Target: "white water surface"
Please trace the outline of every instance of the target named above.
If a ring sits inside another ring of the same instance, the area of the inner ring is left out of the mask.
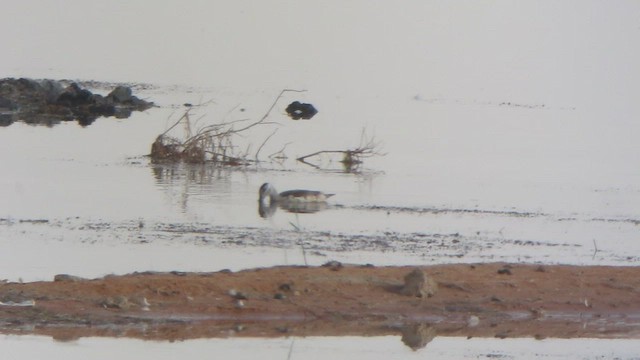
[[[323,359],[329,356],[335,360],[356,358],[371,359],[468,359],[489,358],[512,359],[569,359],[573,360],[602,359],[639,359],[637,340],[615,339],[611,340],[591,339],[500,339],[448,337],[437,337],[424,348],[414,351],[402,344],[399,336],[357,337],[318,337],[275,339],[235,338],[204,340],[188,340],[170,343],[130,339],[86,338],[65,342],[55,341],[49,338],[38,336],[2,336],[0,340],[4,353],[10,358],[34,358],[46,354],[53,359],[111,359],[115,356],[120,359],[155,359],[160,360],[186,356],[194,360],[211,358],[213,354],[231,356],[235,359],[254,359],[256,354],[269,359]]]

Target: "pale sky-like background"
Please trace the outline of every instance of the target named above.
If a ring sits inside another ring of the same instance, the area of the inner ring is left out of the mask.
[[[201,84],[225,87],[294,87],[330,91],[338,95],[415,93],[427,96],[468,97],[479,99],[507,98],[530,102],[571,106],[602,104],[619,116],[632,109],[640,95],[640,74],[636,65],[640,62],[640,3],[633,1],[539,1],[525,2],[503,1],[405,1],[395,4],[382,1],[232,1],[222,2],[200,1],[113,1],[104,2],[26,0],[4,6],[1,28],[5,35],[0,71],[3,76],[45,76],[52,73],[81,78],[170,83]]]

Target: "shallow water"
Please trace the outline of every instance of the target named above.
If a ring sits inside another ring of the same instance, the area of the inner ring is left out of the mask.
[[[95,359],[110,359],[114,356],[123,359],[172,359],[178,356],[188,356],[193,359],[208,359],[213,354],[224,354],[237,359],[253,359],[257,353],[268,359],[322,359],[329,355],[336,359],[368,358],[374,359],[405,358],[454,359],[498,358],[505,359],[539,358],[550,359],[637,359],[637,340],[565,339],[546,339],[542,340],[528,339],[494,339],[447,337],[437,337],[423,349],[414,351],[407,347],[395,336],[373,337],[319,337],[276,339],[259,339],[233,338],[209,340],[190,340],[170,343],[123,339],[83,338],[79,340],[65,341],[56,341],[46,337],[30,336],[5,336],[0,339],[5,354],[10,357],[35,358],[45,353],[55,359],[62,358],[72,360],[85,358],[89,356]]]
[[[640,150],[637,100],[640,96],[638,3],[622,1],[610,6],[597,1],[554,4],[498,2],[445,4],[419,1],[399,6],[353,2],[346,6],[328,3],[226,4],[159,2],[152,8],[143,2],[90,4],[80,1],[57,3],[34,0],[7,5],[1,27],[8,36],[0,63],[0,77],[65,78],[97,81],[90,89],[107,94],[112,82],[147,83],[133,92],[160,106],[126,119],[100,119],[86,128],[70,122],[48,127],[15,123],[0,130],[0,278],[23,281],[50,279],[59,272],[91,277],[148,270],[210,271],[287,264],[321,264],[329,260],[380,265],[494,261],[623,265],[637,265],[640,254]],[[260,118],[285,88],[303,89],[307,92],[285,94],[268,119],[280,125],[256,128],[237,140],[238,149],[255,149],[277,128],[261,152],[263,158],[284,148],[289,160],[235,168],[152,164],[145,156],[156,136],[170,127],[184,111],[182,104],[213,102],[194,109],[195,128],[220,121]],[[268,220],[258,216],[257,189],[267,180],[281,190],[305,188],[335,193],[329,209],[313,214],[293,214],[279,210]],[[358,173],[343,173],[337,160],[324,159],[322,171],[293,160],[316,151],[357,147],[363,130],[383,144],[383,156],[367,159]],[[291,121],[283,110],[293,99],[312,103],[321,111],[310,121]],[[38,344],[64,353],[68,345],[35,338],[7,338],[3,343]],[[311,338],[305,356],[323,352],[322,340]],[[368,356],[369,339],[358,339],[352,353]],[[275,345],[258,339],[246,351],[253,354]],[[591,340],[570,340],[559,349],[583,349]],[[208,346],[238,347],[225,341],[202,341],[201,355]],[[622,350],[616,341],[603,340],[601,349]],[[522,340],[522,350],[547,343]],[[80,344],[118,342],[125,340],[81,340]],[[158,349],[177,345],[145,343],[145,348]],[[60,41],[72,32],[79,41]],[[528,357],[514,349],[507,357]],[[289,344],[276,345],[285,357]],[[76,31],[81,24],[88,24],[86,34]],[[491,347],[496,342],[482,339],[477,342]]]
[[[522,161],[500,148],[481,148],[491,169],[479,165],[475,154],[457,158],[451,167],[430,165],[434,150],[416,150],[409,131],[405,142],[384,141],[386,155],[367,159],[358,173],[344,173],[336,161],[323,163],[324,171],[294,161],[298,155],[326,148],[340,148],[340,139],[331,138],[331,121],[321,116],[308,122],[293,122],[277,111],[270,120],[278,123],[279,132],[264,146],[265,153],[288,142],[289,159],[282,162],[265,161],[255,166],[221,168],[211,165],[178,165],[154,164],[146,157],[152,141],[184,112],[180,105],[193,95],[183,88],[155,87],[140,95],[160,98],[159,107],[123,120],[101,119],[86,128],[70,122],[50,127],[14,123],[0,133],[3,166],[0,240],[13,251],[1,253],[0,260],[9,265],[2,276],[12,280],[47,280],[59,272],[91,277],[142,270],[177,270],[210,271],[287,264],[321,264],[329,260],[380,265],[497,261],[627,265],[637,263],[640,250],[638,239],[640,189],[634,183],[636,174],[612,177],[610,183],[569,171],[542,182],[540,172],[577,160],[571,155],[554,150],[539,167],[534,164],[513,171],[504,168]],[[328,209],[312,214],[295,214],[279,209],[268,220],[258,215],[257,189],[266,180],[281,189],[308,188],[334,193]],[[193,116],[207,115],[243,99],[202,89],[198,96],[221,99],[215,104],[196,109]],[[484,127],[500,128],[513,110],[502,113],[493,107],[471,106],[464,117],[479,116],[483,110],[503,117],[482,119]],[[247,103],[266,109],[277,93],[247,95]],[[524,151],[532,154],[560,144],[547,143],[544,149],[532,142]],[[259,130],[237,141],[251,143],[265,138]],[[458,145],[451,143],[443,157],[454,157]],[[432,107],[407,98],[406,103],[419,109]],[[303,127],[308,126],[313,133],[327,132],[327,136],[306,136]],[[502,157],[505,165],[490,164],[489,158]],[[523,117],[538,109],[516,109]],[[456,136],[464,136],[469,126],[461,128]],[[458,105],[439,105],[459,112]],[[359,132],[354,126],[354,140],[359,141]],[[628,171],[622,164],[615,172]],[[452,175],[460,171],[473,175]],[[551,115],[542,113],[537,121]]]

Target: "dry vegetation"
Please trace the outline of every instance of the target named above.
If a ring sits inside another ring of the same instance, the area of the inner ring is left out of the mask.
[[[321,167],[306,160],[326,154],[337,154],[342,156],[340,162],[343,166],[345,172],[357,172],[364,159],[376,156],[381,156],[385,155],[381,151],[382,144],[373,137],[368,137],[366,132],[363,128],[361,135],[360,142],[356,148],[343,150],[320,150],[297,158],[298,161],[316,168],[320,168]]]
[[[274,136],[282,124],[278,122],[268,120],[275,106],[286,92],[301,92],[305,90],[283,89],[262,117],[257,120],[247,119],[224,121],[202,127],[194,131],[194,126],[202,117],[194,119],[193,109],[209,103],[193,106],[189,106],[178,120],[163,133],[158,136],[152,145],[150,156],[154,162],[168,162],[211,163],[224,166],[244,166],[260,162],[260,153],[269,140]],[[346,172],[351,172],[358,168],[365,158],[380,155],[380,143],[373,138],[368,138],[364,129],[359,144],[356,148],[343,150],[322,150],[297,158],[301,162],[319,168],[321,167],[305,160],[324,154],[342,154],[341,162]],[[250,130],[257,127],[273,127],[272,132],[259,142],[250,142],[246,148],[242,149],[237,145],[239,138],[251,135]],[[267,156],[268,161],[282,161],[286,159],[285,149],[291,143],[285,143],[280,150]],[[185,136],[184,140],[168,135],[171,131],[181,125],[184,129]]]

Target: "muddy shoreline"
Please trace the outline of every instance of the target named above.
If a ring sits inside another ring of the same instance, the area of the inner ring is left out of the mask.
[[[640,338],[640,267],[531,265],[498,263],[436,265],[421,268],[438,282],[438,290],[434,296],[423,298],[401,294],[403,277],[416,267],[376,267],[333,263],[322,267],[277,267],[253,269],[237,272],[224,271],[212,273],[139,273],[88,280],[66,275],[56,276],[56,282],[0,283],[0,332],[6,334],[38,334],[65,341],[86,336],[127,337],[170,341],[196,338],[310,336],[335,336],[348,335],[367,336],[396,334],[415,344],[410,347],[422,347],[435,336],[567,338],[585,337],[602,338]]]

